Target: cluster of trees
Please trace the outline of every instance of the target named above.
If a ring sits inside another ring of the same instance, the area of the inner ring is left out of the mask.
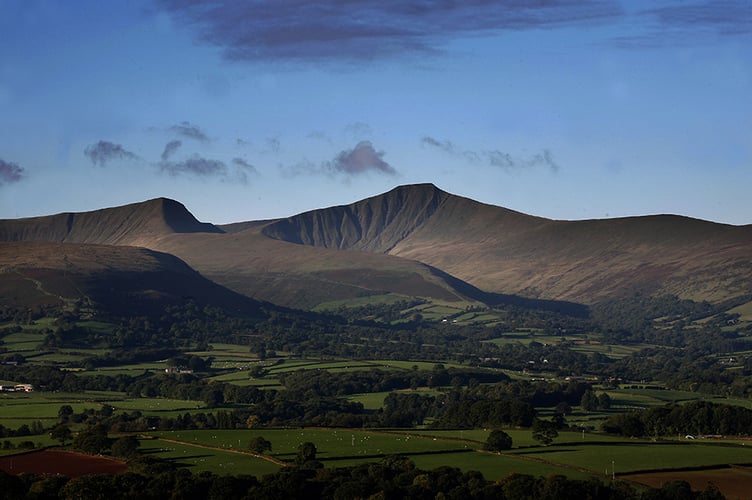
[[[673,404],[632,412],[613,415],[602,425],[603,430],[610,433],[637,437],[648,436],[687,435],[748,435],[752,426],[752,410],[746,408],[707,401],[694,401],[684,404]]]
[[[222,476],[209,472],[195,474],[170,464],[143,457],[129,461],[129,472],[117,475],[87,475],[72,479],[62,476],[47,477],[30,474],[16,477],[0,470],[0,489],[7,500],[34,498],[107,498],[112,500],[141,498],[145,500],[171,498],[175,500],[201,498],[221,500],[264,499],[274,500],[293,499],[397,498],[419,500],[440,498],[471,500],[499,499],[578,500],[585,498],[607,498],[613,500],[666,500],[680,498],[690,500],[717,500],[724,498],[712,485],[702,492],[693,492],[685,481],[670,482],[661,489],[647,489],[639,492],[625,482],[604,483],[597,479],[577,480],[555,475],[546,478],[520,474],[512,474],[495,482],[488,481],[478,472],[463,472],[457,468],[444,466],[431,470],[418,469],[410,460],[397,456],[388,457],[377,463],[331,469],[309,467],[303,455],[315,451],[315,444],[312,450],[299,450],[300,463],[260,478],[246,475]]]
[[[421,387],[463,386],[468,384],[493,383],[509,380],[508,376],[502,372],[472,368],[446,368],[441,364],[436,364],[432,370],[418,370],[416,366],[411,372],[376,369],[347,372],[332,372],[324,370],[299,370],[282,374],[279,379],[285,386],[287,390],[303,392],[312,391],[321,396],[341,396],[353,394],[388,391]]]

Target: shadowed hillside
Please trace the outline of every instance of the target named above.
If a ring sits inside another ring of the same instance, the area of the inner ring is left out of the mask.
[[[190,298],[201,304],[213,305],[250,314],[258,312],[260,304],[246,297],[228,290],[204,278],[179,259],[171,255],[142,248],[87,244],[32,242],[0,243],[0,303],[14,307],[59,306],[72,301],[95,305],[96,309],[117,313],[138,314],[140,309],[152,309],[166,303],[180,303]]]

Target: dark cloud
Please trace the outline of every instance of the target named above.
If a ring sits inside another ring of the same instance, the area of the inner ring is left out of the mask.
[[[447,140],[441,141],[431,137],[427,136],[421,139],[422,144],[439,150],[450,155],[461,158],[470,163],[475,164],[483,164],[511,171],[542,167],[547,168],[554,172],[558,171],[559,167],[553,159],[551,152],[545,149],[538,153],[525,157],[517,157],[513,156],[509,153],[498,150],[490,150],[478,151],[464,150],[456,147],[452,142]]]
[[[201,128],[186,121],[180,123],[169,127],[171,131],[180,135],[186,138],[192,139],[201,142],[210,142],[210,138],[208,136]]]
[[[17,164],[0,159],[0,186],[7,184],[10,184],[18,182],[23,178],[25,174],[24,169]]]
[[[166,144],[163,152],[160,159],[164,162],[168,160],[182,145],[182,141],[178,140],[172,140]]]
[[[239,2],[228,0],[161,0],[161,4],[181,23],[196,31],[202,41],[222,48],[226,57],[231,60],[342,60],[360,62],[398,55],[421,55],[439,52],[442,46],[454,37],[516,30],[535,29],[587,24],[602,21],[621,14],[619,3],[612,0],[469,0],[460,2],[428,0],[284,0],[259,0],[252,2]]]
[[[195,155],[193,157],[179,162],[167,161],[160,162],[159,166],[163,172],[166,172],[173,176],[186,174],[204,177],[224,177],[227,173],[227,167],[223,162],[216,160],[208,159]]]
[[[360,141],[353,149],[340,152],[333,161],[328,164],[329,168],[334,171],[351,175],[355,175],[365,173],[371,171],[375,171],[394,176],[397,172],[393,167],[383,160],[384,153],[376,151],[373,146],[369,141]]]
[[[136,154],[125,149],[122,145],[113,143],[108,141],[101,140],[96,143],[88,146],[84,151],[84,155],[90,159],[94,165],[105,166],[109,161],[116,160],[138,160],[139,158]]]

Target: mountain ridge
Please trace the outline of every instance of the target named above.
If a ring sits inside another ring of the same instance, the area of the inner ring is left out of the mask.
[[[166,198],[161,197],[141,202],[86,212],[67,212],[53,215],[18,219],[8,219],[0,221],[0,241],[53,241],[60,242],[142,246],[147,247],[150,239],[164,234],[202,232],[218,233],[223,231],[212,224],[198,222],[182,203]]]
[[[575,302],[589,304],[630,293],[670,294],[695,300],[719,301],[752,294],[752,225],[735,226],[675,215],[658,215],[567,221],[533,216],[448,193],[431,184],[406,185],[353,203],[314,210],[280,219],[241,222],[219,226],[198,222],[181,203],[163,198],[92,212],[0,221],[0,241],[55,241],[140,246],[178,256],[201,274],[244,295],[289,306],[311,308],[323,302],[384,293],[434,297],[443,300],[475,300],[479,297],[522,297],[533,300]]]

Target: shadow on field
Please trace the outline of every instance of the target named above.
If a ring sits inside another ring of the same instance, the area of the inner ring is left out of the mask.
[[[575,452],[579,450],[575,449],[566,449],[551,447],[544,449],[539,449],[528,451],[514,452],[509,455],[532,455],[547,454],[553,452],[559,453],[560,452]]]
[[[354,455],[344,456],[339,456],[327,458],[316,458],[323,462],[331,462],[344,460],[363,459],[371,459],[382,458],[395,454],[391,453],[379,453],[375,454]],[[474,452],[475,450],[467,448],[469,449],[429,451],[405,453],[401,454],[407,457],[434,455],[442,455]]]

